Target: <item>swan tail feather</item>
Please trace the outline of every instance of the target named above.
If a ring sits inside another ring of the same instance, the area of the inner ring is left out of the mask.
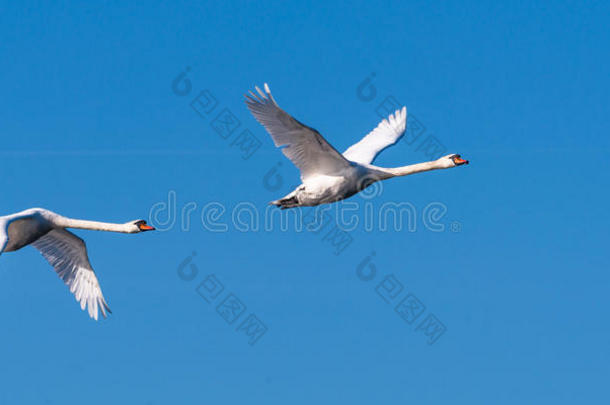
[[[293,197],[286,197],[278,200],[272,201],[268,204],[274,205],[282,209],[297,207],[300,205],[298,200],[296,196],[291,196]]]

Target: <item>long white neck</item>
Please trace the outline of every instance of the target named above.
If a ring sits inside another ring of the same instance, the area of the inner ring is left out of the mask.
[[[59,216],[54,219],[55,224],[61,227],[68,228],[82,229],[102,231],[116,232],[123,233],[132,233],[132,228],[129,223],[123,224],[110,223],[91,221],[85,220],[73,219]]]
[[[405,176],[421,172],[447,168],[437,160],[400,167],[394,168],[376,168],[385,174],[386,174],[388,178],[400,176]]]

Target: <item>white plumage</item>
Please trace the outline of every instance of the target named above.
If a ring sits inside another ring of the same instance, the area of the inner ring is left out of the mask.
[[[257,120],[265,127],[270,134],[276,147],[282,148],[282,152],[300,169],[302,178],[321,173],[333,173],[350,168],[350,162],[330,145],[321,135],[318,131],[299,122],[281,109],[274,100],[266,83],[265,85],[266,95],[256,86],[256,89],[260,97],[251,92],[247,102],[248,107]]]
[[[397,111],[386,119],[383,119],[376,128],[364,137],[357,143],[348,148],[343,154],[346,159],[363,164],[371,164],[380,152],[398,142],[403,136],[406,129],[407,111],[406,107],[402,107],[402,109]]]
[[[64,229],[53,229],[32,244],[43,256],[55,270],[57,274],[64,282],[80,303],[83,310],[87,307],[89,315],[97,321],[98,315],[98,307],[101,311],[103,316],[106,317],[106,311],[111,312],[104,298],[97,278],[89,261],[84,241],[72,233]]]
[[[82,239],[64,228],[74,228],[129,233],[136,233],[153,230],[144,220],[137,220],[122,224],[107,223],[72,219],[64,217],[44,209],[34,208],[0,218],[0,253],[16,251],[27,245],[31,245],[36,248],[54,269],[80,303],[81,309],[87,308],[90,317],[97,321],[99,310],[105,318],[110,311],[102,292],[98,280],[89,260],[85,243]]]
[[[302,182],[295,190],[284,197],[271,203],[283,209],[300,206],[311,206],[338,201],[352,196],[377,181],[399,176],[404,176],[425,171],[450,168],[469,163],[457,154],[450,154],[433,161],[395,168],[384,168],[372,165],[375,158],[384,149],[398,142],[405,132],[406,128],[407,113],[406,106],[392,114],[361,140],[341,154],[315,130],[298,121],[280,108],[271,94],[269,87],[265,82],[264,92],[255,86],[257,94],[251,91],[246,97],[246,105],[258,122],[264,126],[271,136],[276,147],[282,148],[282,152],[299,168]]]

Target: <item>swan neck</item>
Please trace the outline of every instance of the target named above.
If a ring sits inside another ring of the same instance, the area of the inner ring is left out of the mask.
[[[92,221],[76,219],[66,218],[62,218],[57,221],[57,225],[67,228],[81,229],[103,231],[126,233],[130,233],[126,225],[126,224],[107,223],[103,222]]]
[[[425,162],[406,166],[395,168],[391,168],[385,169],[390,176],[391,177],[404,176],[427,171],[443,168],[439,166],[437,161],[429,161]]]

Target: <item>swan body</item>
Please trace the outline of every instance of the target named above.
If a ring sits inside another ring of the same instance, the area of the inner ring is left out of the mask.
[[[302,183],[293,191],[284,197],[270,203],[283,209],[301,206],[312,206],[339,201],[354,195],[377,181],[427,171],[454,167],[470,163],[457,154],[450,154],[433,161],[395,168],[383,168],[372,164],[377,155],[386,148],[398,142],[405,133],[407,113],[406,106],[392,114],[361,140],[341,154],[326,141],[318,131],[303,124],[281,109],[271,94],[269,87],[266,83],[263,91],[256,87],[257,94],[251,91],[246,97],[247,107],[260,124],[269,132],[275,144],[300,170]]]
[[[107,312],[111,312],[103,296],[99,283],[88,258],[85,242],[80,238],[65,228],[72,228],[127,233],[137,233],[155,229],[142,220],[131,221],[124,224],[118,224],[72,219],[41,208],[33,208],[14,214],[0,217],[0,255],[5,252],[14,252],[26,246],[31,245],[37,249],[55,270],[59,276],[70,289],[80,303],[83,311],[86,307],[91,318],[98,320],[98,308],[105,318]]]

